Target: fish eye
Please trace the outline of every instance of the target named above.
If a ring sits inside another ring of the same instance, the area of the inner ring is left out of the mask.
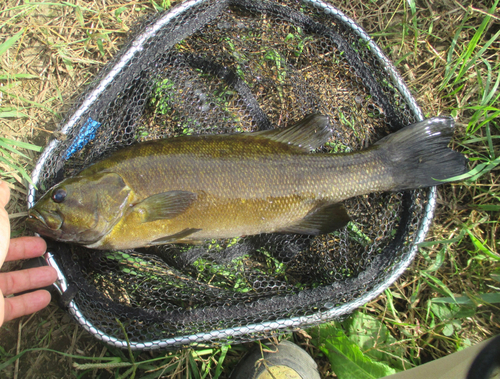
[[[52,198],[54,202],[59,203],[63,202],[67,194],[66,190],[62,188],[58,188],[60,189],[55,190],[52,195]]]

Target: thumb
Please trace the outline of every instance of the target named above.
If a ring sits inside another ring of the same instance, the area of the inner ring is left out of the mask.
[[[4,208],[7,204],[9,202],[10,196],[10,190],[6,182],[0,180],[0,207]]]
[[[10,240],[10,224],[7,212],[5,209],[10,197],[10,192],[9,188],[6,182],[0,181],[0,267],[2,266],[8,251]]]

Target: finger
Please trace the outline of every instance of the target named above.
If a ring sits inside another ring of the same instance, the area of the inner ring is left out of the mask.
[[[45,290],[39,290],[37,291],[9,298],[5,298],[4,303],[4,322],[6,322],[19,317],[33,313],[44,308],[50,303],[51,297],[50,293]]]
[[[0,207],[4,208],[7,204],[9,202],[10,196],[10,190],[6,182],[0,180]]]
[[[10,244],[7,255],[5,261],[19,260],[23,259],[27,259],[40,256],[46,251],[47,246],[45,240],[39,237],[18,237],[20,238],[11,239]]]
[[[57,278],[57,271],[52,267],[48,266],[10,272],[0,273],[0,289],[5,296],[47,286],[55,282]]]

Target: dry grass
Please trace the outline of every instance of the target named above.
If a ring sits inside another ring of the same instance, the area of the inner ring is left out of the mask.
[[[44,146],[51,137],[60,118],[82,86],[117,52],[137,19],[155,10],[151,2],[113,0],[91,1],[73,0],[70,5],[29,5],[16,0],[7,0],[0,10],[0,43],[25,29],[16,46],[0,56],[0,71],[9,78],[0,80],[0,107],[16,108],[24,117],[12,118],[0,117],[0,136]],[[421,280],[424,272],[439,280],[453,295],[487,293],[499,286],[489,275],[499,269],[498,260],[488,259],[477,249],[481,245],[498,255],[499,227],[499,209],[483,206],[498,204],[499,175],[496,168],[482,177],[474,184],[464,185],[456,184],[440,187],[438,194],[438,209],[427,241],[448,241],[425,246],[410,269],[384,295],[365,306],[365,311],[379,317],[401,343],[415,364],[441,357],[469,344],[483,340],[500,332],[498,305],[480,303],[470,316],[459,319],[452,334],[445,333],[446,323],[431,317],[429,311],[432,298],[445,296],[442,287],[431,280]],[[491,1],[475,2],[472,7],[453,0],[425,1],[418,4],[414,15],[406,1],[389,0],[384,2],[347,1],[333,4],[356,20],[371,34],[397,66],[427,116],[453,112],[458,121],[458,130],[453,146],[475,158],[499,153],[497,137],[489,145],[479,138],[488,136],[486,129],[480,129],[473,138],[465,133],[474,111],[466,108],[480,99],[482,89],[478,82],[478,76],[487,76],[487,67],[481,61],[469,73],[462,87],[449,85],[440,88],[447,73],[448,52],[454,40],[459,53],[474,36],[475,28],[464,28],[455,40],[457,28],[466,19],[467,25],[478,26],[491,6]],[[1,361],[27,348],[45,347],[69,354],[88,356],[120,355],[118,351],[111,351],[70,321],[68,316],[55,305],[31,317],[8,323],[0,333]],[[78,377],[72,365],[74,359],[45,351],[29,352],[5,371],[6,377],[27,378]],[[8,178],[14,199],[9,205],[9,213],[23,215],[26,191],[21,177],[0,162],[1,178]],[[498,39],[482,56],[493,67],[498,67],[500,60]],[[498,9],[495,22],[490,22],[484,32],[486,41],[498,31]],[[113,369],[89,371],[87,377],[114,377]],[[245,349],[230,350],[228,365],[233,365]],[[318,360],[324,377],[334,377],[326,361]],[[12,219],[14,229],[23,233],[22,217]],[[33,166],[29,158],[20,162],[29,170]],[[490,134],[498,136],[498,125],[491,127]],[[29,79],[15,78],[19,74],[31,74]],[[29,157],[35,160],[35,153],[27,151]],[[481,244],[473,244],[472,234]],[[184,377],[180,370],[174,377]],[[305,347],[307,340],[299,337]]]

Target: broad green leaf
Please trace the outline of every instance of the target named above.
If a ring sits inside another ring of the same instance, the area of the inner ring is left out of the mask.
[[[500,292],[496,292],[494,293],[488,293],[479,295],[479,298],[486,303],[492,304],[496,304],[500,303]]]
[[[425,270],[424,271],[429,273],[432,272],[436,271],[441,267],[444,262],[445,258],[445,254],[447,249],[447,245],[445,245],[442,249],[438,250],[436,257],[433,263]]]
[[[342,323],[346,329],[349,340],[356,344],[361,349],[364,354],[377,361],[382,362],[386,362],[403,370],[403,363],[404,350],[395,338],[391,334],[385,325],[377,319],[370,315],[357,311],[352,316]]]
[[[492,279],[498,282],[500,282],[500,272],[493,272],[495,273],[491,273],[490,276]]]
[[[443,335],[448,337],[452,336],[454,332],[454,328],[453,324],[450,323],[445,325],[443,331]]]
[[[474,305],[464,304],[459,305],[451,303],[446,303],[434,302],[433,299],[430,306],[432,312],[443,322],[447,322],[454,319],[461,319],[472,316],[476,313],[476,308]]]
[[[361,352],[360,348],[350,341],[341,329],[332,324],[325,324],[311,330],[313,338],[313,344],[316,340],[317,345],[320,349],[329,359],[333,370],[339,379],[375,379],[396,373],[396,370],[383,363],[373,361]]]

